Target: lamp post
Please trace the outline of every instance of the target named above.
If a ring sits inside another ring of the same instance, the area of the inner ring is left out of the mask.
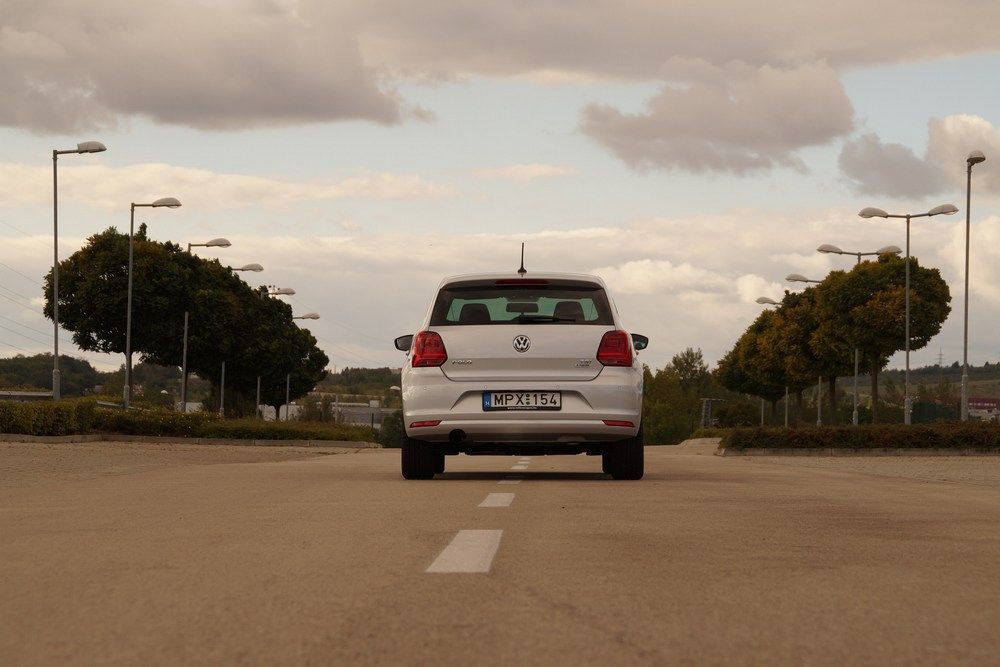
[[[148,204],[131,203],[130,221],[128,270],[127,304],[126,347],[125,353],[126,359],[126,373],[123,402],[125,410],[129,409],[132,390],[131,335],[133,276],[134,250],[134,212],[137,207],[166,208],[177,208],[181,206],[181,202],[177,198],[167,197],[158,199]]]
[[[231,246],[231,242],[224,238],[216,238],[204,243],[187,243],[187,252],[190,254],[192,247],[220,247],[225,248]]]
[[[258,263],[252,263],[236,268],[232,268],[233,271],[254,272],[259,272],[263,271],[262,265]]]
[[[267,290],[265,295],[274,296],[293,295],[296,293],[294,289],[290,288],[279,288],[275,286],[266,286]]]
[[[52,380],[52,396],[54,401],[61,398],[58,339],[59,325],[59,281],[58,224],[58,189],[57,172],[58,156],[66,154],[79,154],[103,152],[107,150],[103,143],[96,141],[87,141],[78,144],[76,149],[52,151],[53,171],[53,295],[52,303],[53,307],[54,344]]]
[[[969,299],[969,271],[970,259],[971,181],[973,165],[984,162],[986,158],[981,151],[971,151],[967,158],[967,184],[965,258],[964,301],[963,346],[963,369],[961,381],[960,418],[963,422],[968,420],[968,323]]]
[[[797,273],[793,273],[786,276],[786,281],[791,282],[795,282],[812,283],[817,284],[822,282],[821,280],[817,280],[809,279],[802,275]]]
[[[822,376],[820,376],[818,380],[817,389],[817,426],[822,426],[822,408],[821,404],[822,392]],[[786,281],[793,282],[813,283],[816,284],[823,282],[820,280],[809,279],[800,274],[793,273],[786,276]]]
[[[187,412],[187,382],[188,378],[187,367],[187,342],[188,334],[189,312],[185,310],[184,315],[183,337],[182,350],[182,382],[181,401],[183,414]],[[190,255],[192,247],[230,247],[231,243],[228,239],[222,238],[217,238],[204,243],[187,243],[187,251]]]
[[[852,255],[857,257],[856,265],[860,265],[862,256],[880,256],[884,254],[899,254],[903,252],[898,246],[891,245],[885,246],[874,252],[861,252],[845,251],[834,245],[828,244],[822,244],[817,249],[818,253],[831,254]],[[854,375],[852,425],[859,426],[859,403],[858,386],[860,357],[858,347],[854,348]]]
[[[310,312],[300,316],[296,316],[292,317],[293,320],[302,319],[308,319],[313,320],[320,319],[320,315],[314,312]]]
[[[909,363],[910,351],[910,223],[912,218],[931,217],[944,214],[948,215],[956,213],[958,209],[954,205],[944,204],[933,208],[926,213],[912,214],[890,214],[880,208],[866,207],[859,212],[859,216],[866,219],[874,217],[887,218],[897,218],[906,220],[906,250],[905,273],[905,358],[904,395],[904,423],[908,425],[912,423],[912,402],[910,394],[910,367]]]
[[[775,306],[780,306],[779,302],[769,297],[761,296],[754,301],[758,304],[768,306],[772,305]],[[765,422],[764,411],[765,408],[764,403],[764,398],[761,396],[761,411],[760,424],[762,428]],[[787,403],[788,395],[788,391],[786,386],[785,391],[786,395],[785,398],[785,424],[787,427],[788,417],[788,407]]]

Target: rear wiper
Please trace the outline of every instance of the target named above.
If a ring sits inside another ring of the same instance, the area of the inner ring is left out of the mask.
[[[564,318],[546,315],[521,315],[515,320],[519,323],[532,323],[536,322],[540,323],[559,322],[576,322],[576,318]]]

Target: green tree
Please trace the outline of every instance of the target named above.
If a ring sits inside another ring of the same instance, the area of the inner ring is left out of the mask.
[[[816,301],[820,320],[824,326],[823,337],[839,340],[841,349],[858,348],[870,372],[873,421],[878,422],[878,376],[893,353],[905,348],[905,281],[906,259],[884,254],[873,262],[862,262],[849,272],[833,271],[816,291]],[[950,311],[950,290],[937,269],[921,267],[916,258],[910,257],[911,288],[910,347],[914,351],[925,346],[940,330]]]
[[[162,366],[180,366],[182,357],[184,311],[189,312],[188,369],[213,383],[209,403],[217,407],[222,360],[226,362],[226,402],[236,414],[252,412],[257,376],[262,377],[262,400],[274,407],[285,402],[285,377],[290,376],[290,397],[297,398],[311,390],[324,376],[328,358],[316,345],[316,338],[294,323],[290,306],[251,288],[228,268],[184,252],[177,244],[149,241],[144,224],[135,238],[132,347],[144,361]],[[125,341],[128,237],[112,228],[91,237],[83,248],[60,263],[60,317],[64,328],[73,332],[73,341],[84,350],[123,353]],[[46,314],[51,317],[51,272],[46,279]]]

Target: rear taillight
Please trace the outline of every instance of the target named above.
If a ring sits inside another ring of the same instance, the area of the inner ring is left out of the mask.
[[[435,367],[443,365],[448,357],[442,338],[436,331],[421,331],[416,336],[413,343],[411,361],[413,367]]]
[[[635,423],[625,420],[618,420],[604,419],[603,422],[605,425],[615,427],[622,427],[633,428]]]
[[[617,330],[604,333],[596,357],[599,362],[606,366],[631,366],[633,362],[632,349],[629,334],[624,331]]]
[[[426,420],[424,421],[417,421],[411,422],[410,427],[411,428],[432,427],[440,425],[440,420]]]

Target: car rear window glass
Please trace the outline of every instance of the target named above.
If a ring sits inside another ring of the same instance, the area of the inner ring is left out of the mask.
[[[431,316],[430,326],[506,324],[579,324],[614,325],[609,301],[604,289],[597,284],[565,281],[549,281],[545,284],[523,285],[497,285],[495,281],[450,284],[439,291]]]

